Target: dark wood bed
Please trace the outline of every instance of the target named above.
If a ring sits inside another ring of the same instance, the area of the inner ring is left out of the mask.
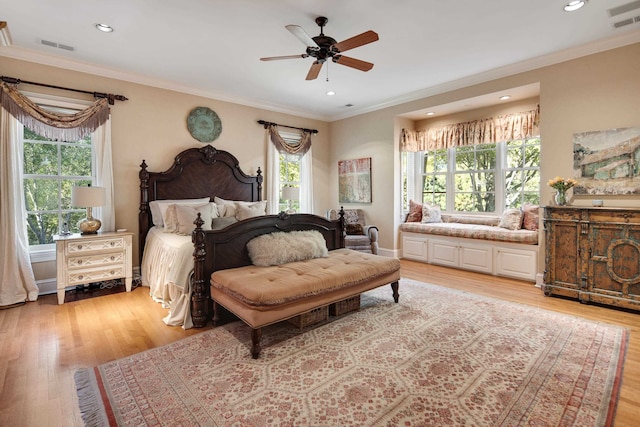
[[[208,197],[213,201],[214,196],[229,200],[236,200],[253,202],[262,200],[262,187],[263,179],[260,168],[255,176],[249,176],[242,171],[234,155],[207,145],[200,148],[190,148],[178,154],[172,166],[164,172],[149,172],[145,161],[140,165],[139,252],[141,265],[147,234],[153,225],[149,203],[156,200],[185,199]],[[289,215],[283,213],[253,218],[238,222],[222,230],[202,230],[202,222],[198,216],[197,226],[192,235],[194,246],[194,268],[192,276],[191,315],[194,327],[204,327],[212,315],[212,304],[209,294],[209,280],[212,273],[217,270],[243,266],[251,264],[245,244],[253,237],[276,231],[319,230],[325,238],[329,250],[344,247],[343,220],[331,221],[319,216],[308,214]]]

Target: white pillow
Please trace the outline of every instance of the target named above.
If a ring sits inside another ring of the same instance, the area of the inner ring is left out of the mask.
[[[169,205],[177,203],[182,204],[193,204],[200,205],[209,202],[209,197],[203,197],[205,198],[193,199],[165,200],[158,200],[149,202],[149,205],[152,217],[152,221],[155,226],[164,227],[163,218],[164,212]]]
[[[523,218],[523,212],[519,209],[511,208],[513,209],[506,209],[501,216],[500,220],[499,227],[511,230],[517,230],[521,229],[522,222]]]
[[[442,222],[441,211],[439,206],[432,206],[426,203],[424,203],[422,207],[422,218],[421,223],[438,223]]]
[[[195,228],[194,222],[199,212],[204,223],[202,226],[202,230],[211,230],[212,220],[210,203],[201,206],[175,205],[175,221],[176,219],[175,234],[190,235]]]
[[[211,229],[211,225],[212,219],[218,217],[218,211],[215,203],[209,203],[201,205],[179,204],[172,204],[168,206],[163,216],[164,228],[164,232],[171,233],[176,233],[180,224],[184,225],[183,221],[179,221],[177,217],[177,208],[182,206],[186,207],[195,208],[195,213],[200,212],[201,214],[201,218],[204,222],[203,227],[202,228],[206,230]],[[191,223],[195,220],[196,216],[193,216]]]
[[[228,200],[215,196],[214,201],[217,205],[220,217],[234,217],[239,220],[247,218],[240,218],[238,213],[238,209],[240,206],[245,207],[249,207],[259,209],[263,212],[259,215],[266,215],[266,209],[267,201],[259,201],[253,202]]]
[[[257,204],[249,206],[238,205],[236,208],[236,219],[240,221],[246,219],[265,215],[265,211],[264,206]]]
[[[315,258],[328,257],[328,252],[325,239],[319,231],[311,230],[306,231],[276,232],[259,236],[250,240],[247,244],[248,253],[253,264],[257,266],[264,266],[279,265],[291,262],[302,261]]]

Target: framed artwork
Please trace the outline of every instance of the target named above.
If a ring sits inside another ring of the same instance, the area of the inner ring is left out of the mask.
[[[574,178],[579,182],[574,188],[574,195],[640,195],[640,127],[634,127],[573,134],[573,160]]]
[[[371,178],[371,158],[360,158],[362,159],[344,160],[338,161],[339,195],[339,203],[372,203]]]

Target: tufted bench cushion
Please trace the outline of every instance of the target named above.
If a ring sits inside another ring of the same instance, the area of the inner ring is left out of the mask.
[[[251,265],[242,267],[216,271],[211,276],[211,296],[215,303],[227,308],[254,329],[284,320],[310,310],[352,297],[386,284],[396,283],[400,278],[400,263],[398,259],[369,254],[348,249],[336,249],[329,252],[328,258],[318,258],[275,266],[261,267]]]
[[[319,296],[343,288],[351,287],[380,277],[384,277],[399,270],[400,264],[398,259],[376,256],[347,249],[338,249],[329,252],[329,256],[268,267],[249,266],[217,271],[211,275],[211,286],[253,307],[280,305],[315,296]]]

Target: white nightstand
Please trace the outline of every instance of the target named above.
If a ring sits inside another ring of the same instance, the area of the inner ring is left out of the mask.
[[[57,286],[58,304],[64,304],[65,287],[120,278],[125,278],[126,291],[130,293],[132,285],[132,239],[133,233],[125,232],[106,232],[102,233],[82,235],[77,233],[66,236],[53,236],[56,246]]]

